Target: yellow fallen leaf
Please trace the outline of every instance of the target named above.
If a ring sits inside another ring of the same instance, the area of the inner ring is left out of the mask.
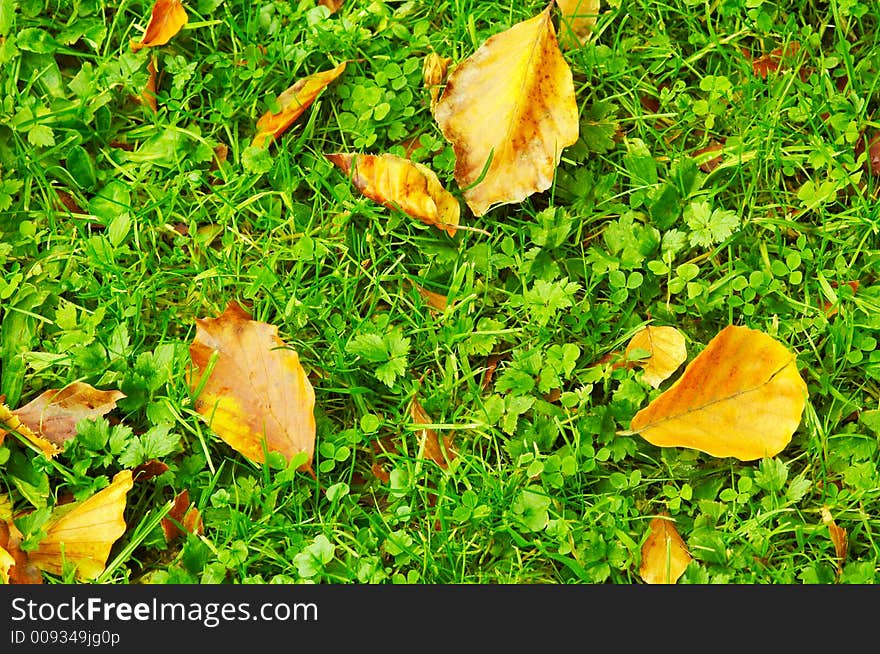
[[[26,425],[22,423],[18,416],[5,405],[0,402],[0,444],[2,444],[7,433],[13,431],[37,446],[47,458],[52,458],[62,450],[51,442],[35,433]]]
[[[3,584],[10,584],[9,570],[15,565],[15,559],[2,547],[0,547],[0,578]]]
[[[153,47],[166,44],[188,23],[188,16],[180,0],[156,0],[151,12],[151,17],[143,37],[140,42],[131,41],[130,46],[133,51],[137,51],[145,47]]]
[[[444,434],[442,446],[436,430],[426,427],[418,431],[419,447],[420,456],[432,461],[444,469],[448,467],[448,462],[454,458],[455,454],[451,447],[453,434]],[[410,407],[410,413],[413,423],[419,425],[430,425],[432,421],[414,395]]]
[[[551,17],[552,2],[542,13],[489,38],[475,53],[461,63],[451,72],[434,112],[435,119],[446,139],[452,144],[456,159],[455,178],[474,216],[480,216],[496,205],[520,202],[533,193],[544,191],[551,186],[563,149],[577,141],[579,128],[578,111],[571,71],[560,50]]]
[[[686,359],[687,355],[685,339],[682,333],[674,327],[666,326],[647,326],[632,337],[626,348],[627,355],[637,350],[645,350],[649,352],[648,358],[637,362],[644,370],[643,379],[656,388],[674,372]]]
[[[807,397],[807,387],[797,370],[795,358],[784,345],[763,332],[744,327],[728,326],[712,339],[703,351],[688,365],[680,378],[668,389],[635,415],[629,429],[659,447],[684,447],[696,449],[716,457],[733,457],[745,461],[775,456],[789,443],[800,422]]]
[[[252,142],[252,146],[263,147],[281,134],[307,110],[322,91],[345,70],[346,65],[344,61],[333,69],[312,74],[297,81],[277,97],[277,102],[280,106],[280,110],[274,113],[270,111],[263,114],[256,123],[257,133]]]
[[[13,584],[42,584],[43,581],[41,571],[28,561],[27,553],[20,549],[22,535],[15,525],[11,518],[4,520],[0,520],[0,565],[0,575],[4,579],[4,583]]]
[[[110,485],[85,500],[56,508],[45,528],[47,533],[40,542],[37,549],[28,553],[29,562],[42,570],[55,574],[62,574],[64,561],[76,566],[78,578],[86,580],[96,579],[104,570],[113,543],[124,534],[126,527],[123,515],[126,504],[126,495],[133,485],[131,470],[123,470],[115,475]]]
[[[373,155],[362,155],[336,153],[324,155],[350,177],[353,184],[367,197],[386,206],[399,209],[405,213],[425,223],[444,230],[453,237],[459,224],[460,206],[456,198],[443,188],[436,174],[424,165],[391,154]]]
[[[443,57],[433,52],[427,55],[423,61],[423,80],[424,86],[428,89],[430,96],[430,108],[433,114],[438,99],[442,84],[446,78],[448,67],[452,60],[448,57]]]
[[[218,318],[196,319],[196,335],[190,347],[191,360],[200,373],[191,375],[189,385],[194,393],[204,381],[202,390],[195,403],[195,409],[217,435],[234,449],[253,461],[261,463],[265,461],[264,450],[279,453],[289,461],[300,453],[307,453],[307,461],[300,466],[300,470],[310,470],[314,449],[316,426],[313,410],[315,401],[314,391],[296,353],[279,338],[277,326],[252,320],[250,314],[233,301]],[[215,354],[217,358],[207,380],[201,380]]]
[[[574,48],[584,44],[591,35],[598,18],[600,0],[555,0],[561,12],[559,42],[565,48]]]
[[[649,534],[641,549],[641,562],[639,572],[644,582],[648,584],[675,584],[685,571],[692,559],[683,540],[675,528],[673,519],[665,515],[652,519],[649,525]]]

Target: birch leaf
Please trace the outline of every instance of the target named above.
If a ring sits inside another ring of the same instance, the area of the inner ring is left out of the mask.
[[[807,398],[807,387],[797,370],[795,357],[784,345],[765,333],[745,327],[728,326],[712,339],[703,351],[688,365],[680,378],[668,389],[635,415],[629,429],[659,447],[684,447],[696,449],[716,457],[733,457],[745,461],[775,456],[789,443],[800,422]]]
[[[391,154],[373,155],[360,155],[336,153],[324,155],[351,178],[353,184],[367,197],[386,206],[399,209],[412,217],[446,231],[450,236],[454,236],[459,221],[460,207],[458,200],[442,186],[436,174],[424,165]]]
[[[180,0],[156,0],[151,12],[151,17],[144,34],[140,42],[131,41],[130,46],[133,51],[137,51],[145,47],[153,47],[166,44],[188,23],[188,16]]]
[[[257,133],[252,142],[253,147],[262,147],[277,137],[299,118],[305,110],[309,108],[321,92],[345,70],[346,65],[344,61],[333,69],[312,74],[297,81],[277,97],[277,102],[281,109],[277,112],[266,111],[257,121]]]
[[[644,369],[643,379],[656,388],[673,373],[686,360],[687,355],[685,339],[682,333],[674,327],[666,326],[648,326],[635,334],[627,345],[626,350],[627,356],[637,350],[644,350],[650,353],[648,358],[637,362]]]
[[[457,66],[451,73],[434,112],[435,119],[446,139],[452,144],[456,159],[455,178],[473,215],[480,216],[496,205],[520,202],[533,193],[544,191],[550,187],[564,148],[576,142],[578,137],[578,110],[571,71],[560,50],[551,18],[552,2],[542,13],[489,38],[476,52]]]
[[[281,453],[288,462],[301,453],[307,454],[307,461],[300,466],[300,470],[310,470],[315,445],[314,391],[296,353],[279,338],[277,327],[251,319],[250,315],[233,301],[220,317],[196,320],[196,335],[190,347],[191,360],[201,374],[193,374],[189,381],[193,393],[204,383],[194,407],[215,433],[234,449],[253,461],[261,463],[265,461],[264,451]],[[210,372],[206,380],[200,378]]]

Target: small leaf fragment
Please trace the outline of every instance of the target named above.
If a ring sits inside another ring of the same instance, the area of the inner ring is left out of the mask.
[[[418,220],[446,231],[450,236],[454,236],[459,223],[460,207],[458,200],[442,186],[436,174],[426,166],[392,154],[372,155],[361,155],[342,153],[332,153],[324,156],[351,177],[352,183],[367,197],[385,206],[398,209]]]
[[[652,519],[649,525],[649,534],[641,549],[641,562],[639,572],[644,582],[648,584],[675,584],[687,568],[692,559],[683,540],[675,528],[673,519],[664,513],[662,516]]]
[[[437,103],[441,88],[446,78],[448,67],[452,60],[450,57],[443,57],[432,51],[424,58],[422,71],[424,87],[428,89],[430,96],[430,107],[432,114]]]
[[[592,34],[598,18],[600,0],[555,0],[561,12],[559,42],[565,49],[572,49],[584,44]]]
[[[648,358],[637,363],[644,369],[643,378],[652,386],[657,389],[687,358],[686,344],[684,336],[680,331],[673,327],[667,326],[647,326],[632,337],[626,348],[628,355],[636,349],[646,350],[650,353]]]
[[[197,534],[203,533],[203,524],[199,510],[190,502],[189,491],[185,489],[175,496],[172,508],[161,523],[166,542],[170,543],[186,533]]]
[[[130,47],[134,52],[146,47],[153,47],[166,44],[188,23],[188,16],[180,0],[156,0],[151,12],[151,17],[141,42],[131,41]]]
[[[259,118],[256,125],[257,133],[252,142],[252,147],[262,147],[276,138],[300,117],[305,110],[309,108],[321,92],[345,70],[346,61],[332,69],[312,74],[297,81],[277,97],[277,102],[280,106],[280,110],[274,113],[269,110]]]
[[[10,430],[15,432],[35,445],[48,458],[52,458],[62,450],[53,443],[33,432],[27,425],[23,424],[19,417],[4,404],[0,403],[0,444],[2,444],[6,435]]]
[[[448,467],[448,461],[454,458],[455,454],[451,447],[453,435],[449,434],[444,435],[442,445],[436,431],[431,428],[426,427],[418,431],[418,435],[420,446],[419,450],[422,457],[432,461],[444,469]],[[410,411],[411,418],[414,424],[421,425],[431,424],[432,420],[418,401],[415,395],[411,402]]]

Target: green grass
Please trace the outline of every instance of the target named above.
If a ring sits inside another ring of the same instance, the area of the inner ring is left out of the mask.
[[[455,194],[452,151],[432,119],[421,79],[421,61],[431,50],[460,62],[490,36],[543,10],[545,2],[349,2],[336,16],[305,1],[190,0],[188,26],[167,45],[131,54],[128,41],[140,38],[153,3],[139,0],[0,0],[0,392],[10,408],[76,380],[126,393],[110,424],[84,425],[70,448],[49,463],[11,436],[0,447],[0,490],[19,512],[54,505],[62,495],[88,496],[122,468],[119,455],[138,435],[167,433],[159,452],[169,471],[129,492],[126,534],[117,542],[101,582],[639,583],[640,550],[651,517],[668,510],[695,558],[680,583],[869,583],[880,572],[880,456],[876,418],[880,393],[880,281],[880,179],[855,153],[860,134],[880,130],[880,11],[871,2],[637,2],[603,5],[594,39],[565,57],[574,72],[582,139],[565,152],[552,190],[475,218],[465,210],[455,238],[363,198],[323,154],[344,151],[404,153],[407,139],[421,139],[411,158],[429,165]],[[724,326],[741,323],[769,333],[794,351],[811,396],[791,444],[775,458],[746,464],[620,435],[637,410],[658,394],[633,370],[600,363],[649,321],[676,326],[687,336],[690,359]],[[232,299],[245,304],[298,351],[316,389],[316,479],[283,467],[255,465],[234,452],[205,426],[193,409],[186,377],[196,318],[218,315]],[[346,61],[346,72],[265,152],[249,149],[256,120],[294,80]],[[446,471],[420,457],[408,406],[415,393],[442,433],[453,431],[457,457]],[[185,489],[203,513],[205,535],[167,546],[158,525],[174,495]],[[365,333],[406,342],[404,373],[385,382],[349,345]],[[791,43],[801,46],[784,69],[762,80],[742,51],[755,58]],[[160,69],[158,114],[132,100],[147,82],[147,61],[154,53]],[[849,555],[840,572],[821,508],[849,533]],[[428,306],[413,284],[449,296],[442,315]],[[701,168],[700,149],[723,142],[721,165]],[[498,357],[493,387],[482,387],[489,357]],[[375,445],[394,437],[401,447],[383,454]],[[214,150],[228,146],[228,160],[216,166]],[[76,211],[59,204],[57,192],[69,193]],[[391,475],[387,483],[373,473],[374,462]],[[39,524],[22,528],[38,541]],[[73,579],[45,574],[46,583]]]

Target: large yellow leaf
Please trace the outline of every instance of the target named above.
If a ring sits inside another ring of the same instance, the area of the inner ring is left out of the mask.
[[[152,47],[166,44],[188,23],[188,16],[179,0],[156,0],[151,12],[151,17],[145,32],[140,42],[131,41],[131,50],[137,51],[145,47]]]
[[[600,4],[600,0],[555,0],[561,12],[559,41],[564,48],[573,48],[582,45],[590,36],[597,21]]]
[[[347,63],[343,62],[333,69],[312,74],[297,81],[277,97],[277,102],[281,109],[277,112],[266,111],[257,121],[257,133],[252,142],[252,146],[261,147],[266,145],[286,130],[315,100],[321,92],[345,70]]]
[[[656,388],[674,372],[687,358],[686,344],[684,336],[679,330],[670,326],[647,326],[635,334],[625,348],[628,355],[638,350],[646,350],[650,355],[638,363],[643,369],[643,379]]]
[[[78,578],[88,580],[95,579],[103,572],[113,543],[124,534],[126,527],[123,515],[126,504],[126,496],[133,484],[131,470],[123,470],[115,475],[110,485],[84,501],[62,506],[56,509],[46,528],[46,535],[40,542],[38,548],[28,554],[28,561],[39,569],[61,575],[64,561],[75,564]]]
[[[456,158],[455,177],[468,205],[476,216],[481,216],[495,205],[520,202],[533,193],[550,188],[563,148],[575,143],[578,137],[578,110],[571,71],[559,48],[552,20],[552,2],[542,13],[490,38],[471,56],[457,66],[450,74],[442,95],[434,110],[434,116],[446,139],[452,143]]]
[[[744,327],[728,326],[712,339],[704,350],[688,365],[680,378],[668,389],[635,415],[630,428],[654,445],[693,448],[716,457],[733,457],[745,461],[775,456],[787,445],[800,422],[807,397],[807,387],[797,370],[795,358],[784,345],[763,332]]]
[[[641,549],[641,562],[639,572],[644,582],[648,584],[675,584],[684,572],[692,559],[683,540],[675,528],[671,517],[665,515],[652,519],[649,525],[649,534]]]
[[[296,353],[279,338],[277,327],[251,319],[250,315],[235,302],[231,302],[221,316],[196,320],[197,332],[189,351],[193,364],[203,374],[192,374],[189,387],[195,392],[204,381],[204,386],[196,400],[195,408],[215,433],[237,451],[255,462],[265,462],[264,450],[281,453],[288,461],[300,453],[307,453],[308,460],[299,469],[310,470],[314,449],[316,425],[313,413],[315,398],[313,389]],[[215,354],[217,358],[207,380],[201,379]]]
[[[373,155],[360,155],[335,153],[326,155],[328,159],[350,176],[353,184],[367,197],[388,207],[394,207],[427,224],[436,226],[453,236],[459,223],[460,205],[454,196],[443,188],[436,174],[424,165],[391,154]]]

